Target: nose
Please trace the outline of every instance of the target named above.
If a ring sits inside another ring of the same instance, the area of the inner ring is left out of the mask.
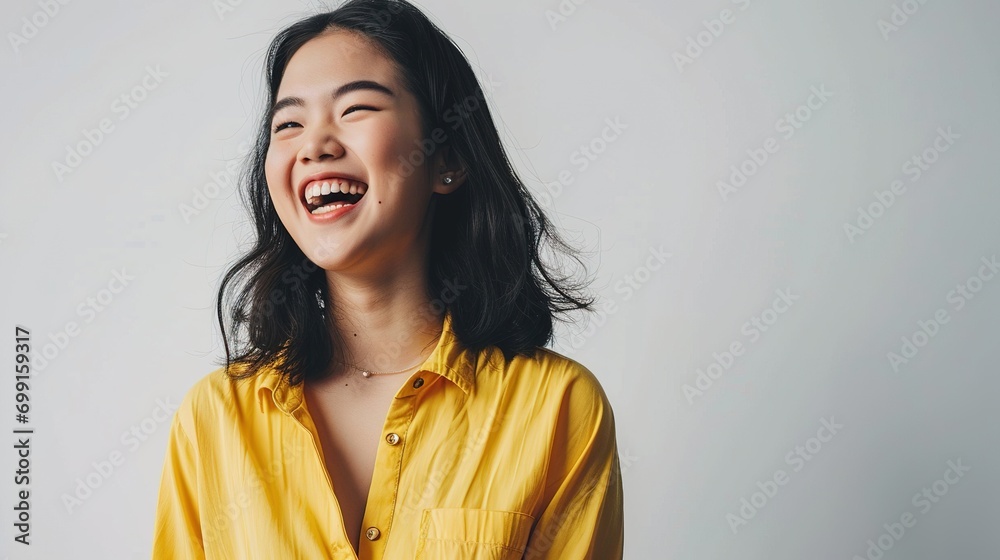
[[[337,140],[328,127],[320,125],[316,125],[311,131],[306,131],[305,138],[300,151],[300,161],[304,163],[312,161],[321,161],[325,159],[342,157],[345,152],[343,145]]]

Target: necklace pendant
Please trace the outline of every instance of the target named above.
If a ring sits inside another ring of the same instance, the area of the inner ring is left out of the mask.
[[[366,370],[365,370],[361,372],[363,376],[363,377],[367,378],[371,376],[372,374],[372,373]]]

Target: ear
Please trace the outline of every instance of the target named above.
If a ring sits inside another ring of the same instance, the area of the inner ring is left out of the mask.
[[[431,169],[435,171],[432,174],[432,188],[433,192],[441,194],[450,194],[459,188],[465,181],[467,177],[467,173],[464,167],[455,155],[450,149],[450,146],[442,146],[438,151]],[[445,178],[450,178],[450,182],[446,183]]]

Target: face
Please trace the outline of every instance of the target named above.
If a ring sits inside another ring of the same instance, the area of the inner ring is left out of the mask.
[[[313,38],[293,53],[278,88],[265,167],[268,189],[279,218],[301,250],[310,260],[328,271],[376,274],[421,252],[425,253],[430,217],[428,209],[432,192],[448,194],[458,187],[463,177],[457,169],[446,169],[447,150],[440,147],[429,156],[421,148],[430,139],[423,139],[418,101],[402,86],[394,64],[355,33],[339,30]],[[336,93],[340,87],[363,81],[362,87]],[[450,184],[444,184],[442,171],[454,178]]]

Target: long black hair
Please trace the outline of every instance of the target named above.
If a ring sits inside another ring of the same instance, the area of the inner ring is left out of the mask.
[[[265,111],[273,105],[286,65],[298,48],[321,33],[339,29],[360,33],[380,52],[395,62],[404,86],[418,100],[424,139],[434,139],[435,149],[448,146],[466,172],[466,182],[450,195],[432,194],[434,213],[429,246],[429,297],[451,313],[453,329],[460,343],[475,352],[496,345],[508,361],[516,354],[529,355],[552,340],[554,315],[580,309],[591,311],[594,299],[580,294],[587,283],[541,261],[543,242],[582,266],[573,249],[562,240],[510,164],[474,72],[459,48],[415,6],[404,0],[349,0],[334,10],[309,16],[280,31],[270,44],[264,65],[268,96]],[[325,273],[305,256],[279,219],[269,195],[264,166],[270,140],[269,120],[265,114],[240,176],[241,196],[250,210],[256,233],[254,246],[225,272],[218,292],[217,313],[224,344],[226,373],[234,380],[250,376],[262,366],[281,361],[281,370],[293,384],[323,376],[338,348]]]

